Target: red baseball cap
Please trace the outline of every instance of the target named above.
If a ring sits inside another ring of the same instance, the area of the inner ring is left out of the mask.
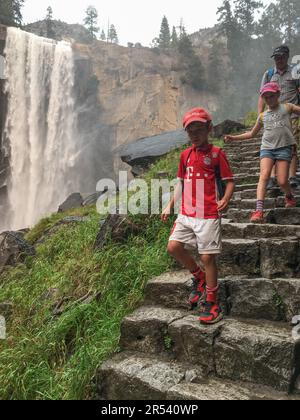
[[[270,82],[270,83],[265,84],[263,88],[262,88],[260,93],[262,97],[265,93],[279,93],[281,92],[281,88],[280,88],[279,84],[278,84],[274,82]]]
[[[183,119],[183,126],[185,130],[192,122],[201,122],[205,123],[213,121],[211,116],[205,109],[201,108],[194,108],[186,113]]]

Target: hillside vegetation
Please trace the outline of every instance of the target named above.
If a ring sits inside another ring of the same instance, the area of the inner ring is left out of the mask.
[[[166,226],[161,223],[159,216],[136,216],[131,219],[142,228],[142,234],[130,237],[121,242],[109,241],[101,251],[94,251],[94,244],[99,228],[99,215],[94,206],[54,215],[43,220],[28,233],[26,239],[33,244],[38,240],[43,240],[36,247],[37,257],[27,257],[24,263],[14,267],[7,267],[0,275],[0,302],[11,302],[13,306],[13,313],[7,324],[7,340],[0,342],[0,399],[78,399],[91,398],[93,394],[92,380],[98,366],[113,353],[118,351],[118,344],[121,320],[136,308],[143,297],[144,287],[148,280],[172,268],[174,263],[165,251],[173,217]],[[171,177],[176,177],[180,150],[176,150],[156,163],[144,177],[148,182],[159,171],[168,171]],[[87,220],[83,222],[65,225],[58,225],[59,221],[69,215],[86,216]],[[92,299],[83,299],[87,296],[96,297]]]
[[[93,397],[93,378],[98,366],[118,349],[121,320],[136,308],[143,297],[144,287],[148,280],[174,268],[174,261],[166,254],[166,246],[174,218],[173,216],[166,226],[161,223],[159,216],[135,216],[130,218],[142,228],[142,234],[132,235],[122,242],[109,241],[101,251],[94,251],[94,244],[99,228],[99,215],[94,206],[74,210],[67,213],[56,214],[43,220],[28,233],[26,239],[33,244],[38,240],[44,238],[36,248],[37,253],[36,257],[28,257],[23,264],[5,269],[0,278],[0,302],[11,302],[13,306],[13,314],[7,325],[8,340],[0,341],[0,399],[84,399]],[[159,171],[168,171],[171,177],[176,177],[178,163],[181,150],[175,150],[155,164],[145,176],[148,183]],[[69,215],[86,216],[87,220],[83,222],[65,225],[58,225],[59,221]],[[87,297],[95,297],[90,303]]]

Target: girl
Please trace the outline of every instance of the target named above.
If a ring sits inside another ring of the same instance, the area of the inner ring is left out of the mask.
[[[225,142],[230,142],[236,140],[249,140],[255,137],[263,127],[264,131],[260,155],[260,178],[257,191],[257,198],[256,211],[252,213],[250,221],[256,223],[264,223],[264,202],[266,194],[268,182],[274,165],[276,165],[277,179],[278,184],[285,193],[285,198],[286,208],[295,207],[297,204],[289,183],[289,170],[292,159],[297,150],[296,145],[297,144],[292,131],[291,114],[295,114],[300,115],[300,107],[292,104],[280,104],[279,100],[280,96],[280,86],[276,83],[272,82],[266,84],[260,92],[262,97],[265,101],[268,109],[259,115],[257,122],[252,131],[241,135],[233,136],[225,136]]]

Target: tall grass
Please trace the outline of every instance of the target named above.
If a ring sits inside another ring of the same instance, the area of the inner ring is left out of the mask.
[[[0,302],[13,302],[13,314],[7,325],[8,340],[0,341],[0,399],[85,399],[93,396],[93,378],[100,364],[118,350],[121,320],[139,305],[143,297],[144,286],[152,278],[174,267],[174,263],[165,250],[174,217],[165,226],[161,222],[159,216],[135,216],[132,220],[141,227],[140,235],[131,236],[121,243],[110,240],[102,250],[96,252],[93,247],[99,227],[99,216],[94,207],[86,207],[67,213],[73,215],[88,216],[88,221],[67,225],[56,225],[67,214],[57,214],[43,220],[27,234],[27,240],[34,243],[44,237],[37,249],[37,257],[28,257],[23,264],[8,268],[0,275]],[[176,176],[180,150],[176,150],[154,165],[145,177],[148,182],[160,171],[168,171],[171,178]],[[98,299],[88,303],[79,303],[79,299],[89,293],[97,295]],[[62,303],[62,314],[55,315],[53,309],[59,302]]]

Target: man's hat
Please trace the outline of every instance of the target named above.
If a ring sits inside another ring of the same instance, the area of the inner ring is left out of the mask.
[[[272,56],[270,57],[273,58],[276,56],[281,55],[290,55],[290,50],[288,46],[284,45],[277,47],[274,51]]]
[[[205,109],[201,108],[194,108],[186,113],[183,119],[183,126],[185,130],[192,122],[201,122],[205,123],[213,121],[211,116]]]

